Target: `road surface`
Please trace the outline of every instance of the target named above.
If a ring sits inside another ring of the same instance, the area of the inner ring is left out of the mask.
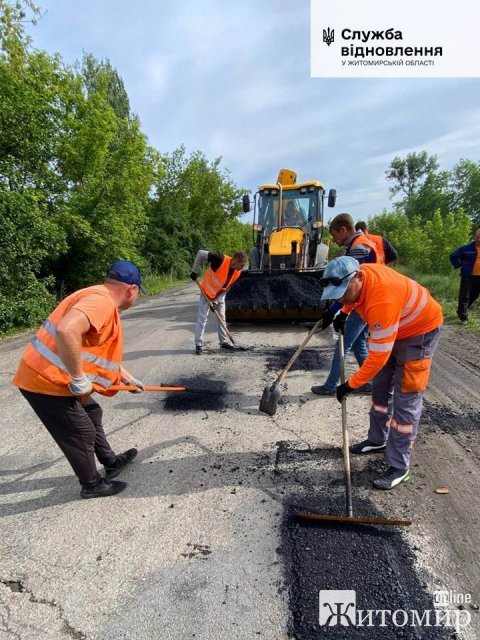
[[[79,500],[79,486],[66,460],[16,389],[9,385],[28,335],[0,342],[1,407],[0,478],[1,551],[0,582],[0,638],[117,640],[121,639],[274,640],[321,637],[318,622],[318,589],[357,587],[360,570],[375,577],[394,576],[380,589],[391,609],[432,602],[435,589],[471,595],[472,603],[465,605],[473,620],[459,638],[479,638],[480,572],[477,546],[480,527],[480,489],[479,456],[480,348],[478,338],[452,326],[445,328],[434,368],[423,424],[414,452],[411,482],[390,493],[373,492],[371,481],[382,468],[379,456],[352,459],[355,510],[361,513],[377,513],[390,518],[412,518],[414,525],[408,530],[376,535],[370,531],[349,533],[350,538],[300,525],[293,518],[297,505],[320,512],[343,513],[340,407],[334,398],[316,398],[308,389],[324,380],[333,343],[332,332],[316,337],[282,388],[282,402],[273,418],[257,412],[261,392],[306,334],[304,325],[267,326],[239,325],[232,327],[239,339],[255,348],[249,352],[220,351],[212,318],[207,329],[207,355],[194,355],[192,334],[199,292],[191,284],[145,300],[124,314],[126,367],[147,384],[171,383],[206,390],[204,394],[173,395],[120,393],[113,398],[102,398],[105,429],[116,452],[137,446],[139,457],[121,474],[129,488],[115,497],[98,500]],[[354,442],[367,433],[369,398],[348,398],[350,438]],[[373,582],[358,599],[376,606]],[[368,637],[394,638],[386,629],[370,631]],[[404,638],[444,637],[421,635],[404,627]],[[449,486],[448,496],[434,493],[438,485]],[[354,629],[351,634],[325,637],[360,638]],[[376,560],[365,567],[373,548]]]

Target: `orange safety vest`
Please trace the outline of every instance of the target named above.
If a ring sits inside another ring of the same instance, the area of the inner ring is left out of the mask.
[[[205,294],[212,300],[216,299],[220,294],[227,291],[241,275],[241,270],[235,270],[228,281],[228,276],[232,258],[226,255],[225,256],[218,270],[214,272],[210,265],[206,270],[205,275],[200,284]]]
[[[91,293],[99,294],[108,298],[112,305],[112,315],[110,320],[92,342],[87,333],[83,336],[81,353],[82,365],[85,374],[91,381],[96,391],[107,396],[113,396],[116,392],[107,390],[111,385],[120,383],[120,370],[123,352],[123,333],[119,313],[115,304],[105,287],[98,285],[79,290],[64,299],[41,326],[25,350],[22,359],[25,364],[55,385],[66,386],[71,382],[71,377],[58,354],[56,343],[56,328],[59,322],[74,305],[83,297]]]
[[[377,255],[377,262],[380,264],[385,264],[385,253],[383,239],[382,235],[378,235],[367,233],[363,233],[369,240],[373,241],[376,247]]]
[[[361,367],[348,382],[354,388],[361,386],[371,380],[384,366],[396,341],[424,334],[440,327],[443,321],[442,309],[438,302],[432,297],[428,290],[413,280],[384,265],[363,264],[359,267],[365,278],[360,296],[356,303],[342,308],[347,314],[354,309],[368,325],[370,332],[368,346],[369,354]]]
[[[385,259],[382,242],[382,250],[381,255],[379,251],[376,243],[369,235],[362,233],[362,234],[354,238],[350,246],[350,249],[358,244],[362,244],[371,248],[374,252],[376,259],[376,264],[385,264]],[[382,236],[377,236],[380,238]]]

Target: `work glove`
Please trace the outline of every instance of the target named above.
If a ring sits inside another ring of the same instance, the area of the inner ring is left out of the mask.
[[[133,377],[126,381],[125,382],[126,385],[133,386],[137,387],[137,389],[128,391],[131,393],[135,393],[134,394],[140,393],[144,390],[144,386],[143,382],[138,379],[134,377]]]
[[[336,387],[336,394],[337,400],[341,403],[343,399],[347,397],[353,390],[349,385],[348,382],[346,382]]]
[[[211,310],[214,311],[216,310],[218,306],[218,302],[211,302],[210,305]]]
[[[89,395],[93,392],[93,387],[91,382],[86,375],[83,375],[79,377],[72,377],[72,382],[68,386],[69,389],[74,395],[79,397]]]
[[[192,271],[190,274],[190,278],[194,281],[196,281],[198,277],[198,274]]]
[[[332,311],[328,310],[327,309],[322,317],[322,324],[321,329],[324,330],[329,326],[331,325],[334,320],[335,316],[335,315]]]
[[[341,311],[333,320],[333,327],[336,332],[344,334],[345,332],[345,326],[348,316],[346,313]]]

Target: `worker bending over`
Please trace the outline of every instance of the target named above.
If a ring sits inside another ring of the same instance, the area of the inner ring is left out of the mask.
[[[365,236],[362,231],[355,231],[353,219],[349,213],[343,213],[336,216],[330,224],[329,231],[337,245],[345,248],[346,255],[354,257],[360,263],[374,263],[383,262],[377,250],[376,244]],[[356,312],[351,312],[345,329],[344,346],[344,358],[346,363],[350,350],[353,350],[357,362],[360,367],[368,356],[367,344],[368,326]],[[334,352],[329,373],[324,384],[312,386],[311,391],[317,395],[324,396],[334,395],[340,376],[340,360],[339,347],[337,342]],[[343,320],[341,313],[334,319],[342,306],[335,302],[327,310],[323,317],[322,330],[326,329],[333,321],[335,330],[338,322]],[[357,393],[371,393],[371,385],[367,384],[358,389]]]
[[[109,388],[122,382],[137,387],[137,393],[143,390],[143,383],[134,377],[122,366],[123,344],[119,311],[128,309],[135,303],[140,288],[144,291],[139,270],[132,262],[121,260],[110,266],[103,284],[82,289],[65,298],[42,325],[24,351],[13,381],[63,452],[82,485],[81,498],[94,498],[114,495],[125,489],[128,483],[112,480],[137,454],[137,449],[133,448],[116,456],[107,440],[102,424],[102,408],[90,395],[95,391],[106,396],[116,395]],[[97,471],[95,457],[105,468],[103,477]]]
[[[210,308],[209,302],[205,299],[205,295],[211,303],[213,303],[222,320],[226,323],[225,310],[225,297],[227,292],[240,276],[248,261],[246,253],[242,251],[236,252],[233,257],[220,253],[214,253],[203,250],[199,250],[195,259],[190,276],[194,282],[198,277],[198,272],[203,261],[207,261],[209,265],[200,284],[203,292],[200,296],[198,308],[197,322],[195,328],[195,346],[196,354],[201,356],[204,352],[203,343],[203,337]],[[234,346],[230,341],[221,323],[217,322],[219,343],[221,348],[233,350]]]
[[[441,306],[433,299],[428,290],[416,282],[383,265],[371,264],[360,265],[354,258],[344,256],[330,262],[324,272],[324,284],[323,299],[336,299],[344,305],[343,310],[345,314],[355,311],[368,325],[370,331],[368,356],[360,368],[349,380],[337,387],[336,395],[339,402],[357,388],[373,380],[372,401],[369,432],[366,440],[352,446],[350,450],[355,454],[377,453],[383,450],[389,469],[373,482],[376,488],[387,490],[409,479],[410,455],[416,437],[423,406],[423,394],[428,382],[432,359],[438,343],[443,318]]]

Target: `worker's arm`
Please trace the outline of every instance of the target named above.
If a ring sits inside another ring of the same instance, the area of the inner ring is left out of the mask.
[[[72,379],[68,387],[73,394],[80,397],[89,395],[93,389],[91,381],[84,375],[81,355],[82,337],[90,328],[90,322],[86,315],[81,311],[77,309],[71,309],[60,321],[57,326],[56,343],[57,351],[61,359]]]
[[[190,277],[194,280],[197,278],[199,269],[200,269],[202,262],[208,260],[208,256],[209,252],[204,250],[198,250],[197,254],[192,267],[192,271]]]
[[[380,303],[373,305],[367,310],[366,321],[368,323],[370,334],[368,344],[368,356],[360,368],[348,381],[349,388],[357,388],[371,381],[387,362],[389,358],[397,336],[401,310],[400,303],[391,301],[388,304]]]
[[[461,266],[462,262],[462,256],[461,258],[464,248],[463,246],[462,246],[450,254],[449,258],[451,263],[454,268],[458,268]]]
[[[120,370],[121,381],[125,384],[137,387],[137,389],[130,392],[132,393],[138,393],[144,390],[144,383],[140,380],[136,378],[127,370],[121,365]]]
[[[361,264],[366,263],[376,263],[376,256],[374,250],[367,245],[359,243],[352,248],[347,250],[346,255],[355,259]]]
[[[71,309],[60,321],[57,327],[56,344],[58,353],[68,372],[73,377],[79,378],[84,375],[81,356],[82,336],[90,330],[90,322],[86,315],[81,311],[77,309]]]

